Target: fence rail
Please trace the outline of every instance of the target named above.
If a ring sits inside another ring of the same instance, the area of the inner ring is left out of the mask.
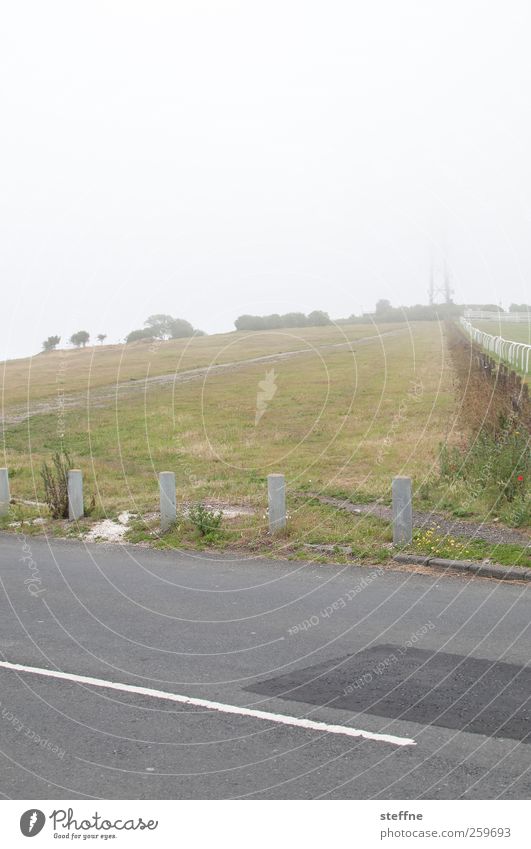
[[[500,336],[495,336],[484,332],[474,327],[467,319],[462,317],[460,320],[461,325],[469,337],[487,351],[527,375],[529,372],[531,345],[524,343],[505,339]]]

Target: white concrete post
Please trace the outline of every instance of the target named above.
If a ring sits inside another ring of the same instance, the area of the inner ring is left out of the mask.
[[[82,470],[72,469],[68,471],[68,497],[69,519],[71,521],[78,520],[84,516],[83,483]]]
[[[412,482],[410,477],[398,476],[392,480],[392,503],[393,525],[393,542],[395,545],[400,544],[409,544],[412,540],[413,527],[412,506]]]
[[[10,496],[8,472],[8,468],[0,468],[0,516],[4,516],[8,515],[10,502]]]
[[[161,520],[160,524],[162,533],[167,531],[176,520],[176,492],[175,473],[166,471],[159,474],[160,512],[161,516]]]
[[[268,477],[268,505],[269,527],[270,533],[274,533],[283,529],[286,527],[286,498],[285,477],[281,474],[270,474]]]

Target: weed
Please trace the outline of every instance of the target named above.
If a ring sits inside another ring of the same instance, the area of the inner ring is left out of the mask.
[[[52,465],[50,466],[45,462],[42,463],[41,474],[44,486],[45,500],[49,508],[54,519],[68,518],[68,471],[72,466],[70,457],[66,451],[56,451],[52,458]]]
[[[51,466],[44,461],[41,467],[41,475],[44,486],[44,498],[54,519],[64,519],[69,517],[68,492],[68,473],[72,466],[71,458],[66,450],[54,452]],[[88,505],[84,505],[84,515],[89,516],[95,512],[95,497],[92,496]]]
[[[527,428],[518,415],[513,412],[506,413],[501,411],[496,420],[486,422],[470,436],[468,443],[457,446],[442,445],[439,454],[440,475],[438,485],[440,492],[439,507],[449,510],[457,517],[468,517],[478,512],[496,516],[512,527],[524,527],[530,524],[529,478],[531,473],[531,455]]]
[[[529,549],[515,544],[499,544],[495,546],[479,539],[467,539],[440,534],[436,529],[429,529],[422,531],[416,531],[413,538],[413,542],[409,548],[412,551],[429,557],[460,560],[474,560],[479,561],[487,558],[503,565],[531,566],[531,562]]]
[[[189,520],[199,532],[200,536],[204,538],[208,541],[214,541],[219,535],[223,515],[221,511],[214,511],[201,502],[191,506],[188,513]]]

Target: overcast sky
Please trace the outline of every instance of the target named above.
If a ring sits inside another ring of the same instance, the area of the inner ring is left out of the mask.
[[[36,353],[48,334],[67,336],[81,328],[117,341],[153,312],[170,312],[209,332],[229,330],[237,314],[326,309],[334,318],[373,308],[377,298],[386,297],[396,303],[426,302],[431,255],[438,264],[447,256],[458,302],[529,301],[531,270],[531,92],[530,7],[526,1],[322,0],[177,0],[30,2],[3,3],[0,27],[1,136],[0,249],[2,324],[0,358]]]

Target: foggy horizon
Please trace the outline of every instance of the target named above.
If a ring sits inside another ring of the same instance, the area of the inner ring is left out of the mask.
[[[531,12],[524,2],[500,9],[479,3],[380,2],[364,8],[338,1],[329,5],[293,2],[260,6],[239,2],[220,4],[205,1],[192,6],[132,3],[77,5],[60,2],[6,8],[2,38],[3,189],[0,216],[3,238],[0,267],[6,328],[0,360],[36,354],[47,335],[60,334],[63,344],[78,329],[107,334],[107,343],[120,341],[154,312],[168,312],[209,333],[230,331],[238,314],[323,310],[335,318],[372,311],[378,298],[388,298],[395,306],[426,302],[432,261],[439,275],[447,262],[456,303],[520,303],[529,300],[531,190],[530,131],[527,110],[531,65],[527,43]]]

